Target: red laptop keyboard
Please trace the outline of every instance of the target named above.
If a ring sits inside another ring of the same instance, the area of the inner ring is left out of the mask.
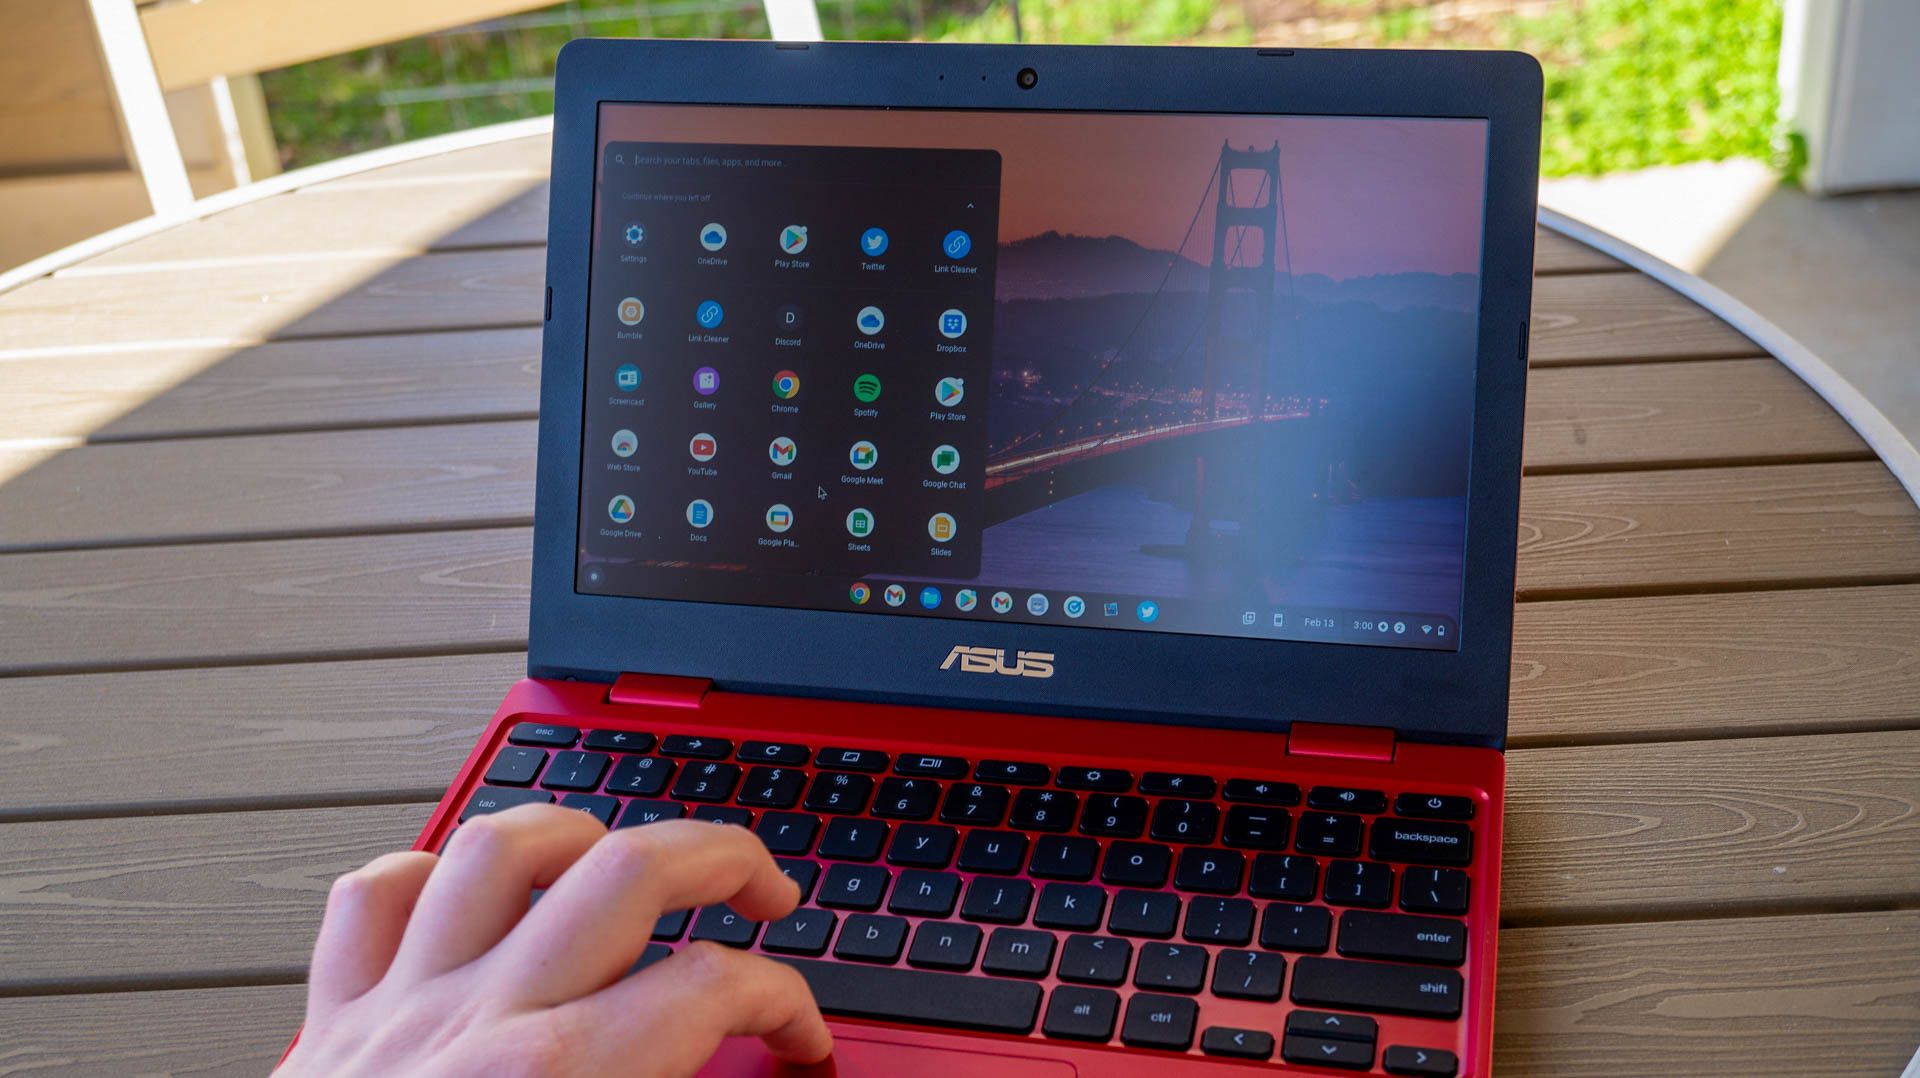
[[[749,740],[519,722],[494,756],[459,820],[531,802],[559,802],[617,829],[688,816],[752,828],[802,890],[802,907],[780,922],[755,923],[722,906],[663,916],[637,969],[666,956],[677,942],[704,939],[761,952],[798,968],[828,1014],[1060,1039],[1398,1075],[1455,1075],[1463,1004],[1477,799],[1455,792],[1341,787],[1219,775],[1127,771]]]

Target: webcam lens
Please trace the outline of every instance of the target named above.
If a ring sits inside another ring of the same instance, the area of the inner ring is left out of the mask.
[[[1023,68],[1017,73],[1016,80],[1018,86],[1023,89],[1032,89],[1037,85],[1038,77],[1037,71],[1032,68]]]

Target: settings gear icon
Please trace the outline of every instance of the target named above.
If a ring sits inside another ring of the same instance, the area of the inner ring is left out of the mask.
[[[624,233],[625,240],[631,246],[637,246],[643,243],[646,237],[645,229],[639,223],[632,223],[627,226]]]

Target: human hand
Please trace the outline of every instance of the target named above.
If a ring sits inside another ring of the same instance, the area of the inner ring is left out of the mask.
[[[660,913],[724,902],[751,920],[773,920],[793,911],[800,895],[757,838],[743,828],[682,819],[609,832],[584,812],[532,804],[462,824],[443,855],[412,851],[385,855],[334,882],[315,948],[304,1028],[277,1075],[503,1074],[578,1075],[687,1075],[699,1070],[727,1035],[759,1036],[777,1057],[802,1064],[826,1058],[833,1043],[806,984],[795,971],[761,957],[708,942],[695,942],[632,977],[623,977],[647,944]],[[530,911],[529,895],[540,887],[548,890]]]

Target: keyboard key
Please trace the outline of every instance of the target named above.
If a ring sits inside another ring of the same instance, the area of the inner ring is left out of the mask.
[[[1315,809],[1366,813],[1370,814],[1384,812],[1386,808],[1386,798],[1383,792],[1376,790],[1327,786],[1316,786],[1308,793],[1307,805]]]
[[[532,748],[506,747],[502,749],[485,774],[484,780],[487,784],[502,786],[529,786],[547,760],[546,752]]]
[[[1056,785],[1064,789],[1112,792],[1123,792],[1132,788],[1133,775],[1125,770],[1077,767],[1062,767],[1056,779]]]
[[[1124,982],[1132,953],[1132,944],[1125,940],[1091,935],[1074,935],[1068,937],[1064,945],[1058,971],[1060,980],[1082,983],[1118,985]]]
[[[871,862],[879,858],[889,832],[888,824],[876,820],[837,818],[829,822],[817,851],[819,857],[830,859]]]
[[[983,760],[975,769],[974,776],[977,781],[1004,783],[1015,785],[1045,785],[1051,777],[1050,769],[1041,764],[991,760]]]
[[[1369,855],[1378,860],[1394,862],[1458,866],[1470,863],[1472,851],[1472,832],[1467,826],[1456,823],[1434,822],[1411,822],[1390,818],[1375,820],[1372,830]],[[559,766],[561,753],[557,756],[553,767],[549,767],[549,782],[553,770]]]
[[[810,754],[806,746],[796,744],[749,740],[742,744],[735,758],[744,763],[778,764],[792,767],[806,764]]]
[[[1060,986],[1052,993],[1041,1031],[1048,1037],[1104,1043],[1112,1038],[1120,999],[1116,993],[1100,989],[1069,986]]]
[[[751,945],[760,927],[759,923],[748,919],[734,911],[728,906],[722,904],[703,908],[696,917],[690,938],[694,940],[711,940],[731,947],[744,948]]]
[[[656,797],[665,791],[676,766],[672,761],[656,757],[627,756],[619,759],[606,785],[607,792],[634,797]]]
[[[1205,844],[1213,841],[1218,822],[1219,813],[1218,806],[1212,802],[1167,799],[1158,802],[1153,813],[1150,837],[1158,841]]]
[[[809,985],[820,1008],[828,1014],[929,1025],[1021,1034],[1031,1033],[1038,1018],[1042,989],[1033,982],[898,968],[879,968],[817,960],[777,958],[800,972]]]
[[[960,877],[950,873],[919,870],[909,870],[899,874],[888,909],[894,913],[939,918],[950,916],[954,909],[959,895]]]
[[[1267,907],[1262,921],[1260,945],[1266,949],[1313,953],[1323,953],[1328,947],[1332,925],[1331,913],[1323,907],[1274,903]]]
[[[873,815],[881,817],[912,820],[928,820],[934,813],[941,790],[940,784],[931,780],[890,777],[882,782],[871,809]]]
[[[649,943],[644,947],[641,955],[629,969],[626,975],[630,976],[643,970],[670,956],[673,952],[671,948],[661,943]]]
[[[686,814],[686,807],[675,802],[643,799],[630,800],[617,823],[619,828],[639,826],[664,820],[683,818]]]
[[[587,733],[583,747],[592,751],[638,753],[649,751],[657,741],[651,733],[611,730],[596,730]]]
[[[791,808],[800,798],[805,777],[803,772],[789,768],[762,766],[753,766],[748,770],[737,799],[740,804],[776,808]]]
[[[1074,881],[1086,881],[1092,878],[1099,862],[1100,851],[1098,843],[1090,839],[1046,834],[1037,840],[1029,869],[1030,874],[1038,878]]]
[[[808,811],[847,814],[859,813],[863,810],[874,786],[873,778],[865,775],[836,772],[819,772],[809,787],[802,807]]]
[[[1378,908],[1384,908],[1389,904],[1392,888],[1393,872],[1389,866],[1370,862],[1336,861],[1330,864],[1326,875],[1323,897],[1329,904]]]
[[[1248,890],[1253,897],[1301,901],[1312,899],[1316,893],[1318,881],[1318,863],[1311,858],[1272,854],[1261,854],[1254,859]]]
[[[1208,776],[1149,771],[1143,775],[1139,785],[1139,792],[1148,795],[1175,797],[1210,798],[1215,794],[1216,782]]]
[[[1399,908],[1413,912],[1464,915],[1468,910],[1470,880],[1467,874],[1457,869],[1408,867],[1403,873]]]
[[[1123,1043],[1131,1046],[1185,1051],[1191,1046],[1198,1010],[1197,1004],[1191,999],[1147,993],[1137,993],[1129,1001],[1121,1036]]]
[[[1430,819],[1466,821],[1473,819],[1475,812],[1475,802],[1470,797],[1406,793],[1397,796],[1394,801],[1394,811],[1396,815]]]
[[[989,936],[981,962],[981,969],[989,974],[1037,978],[1045,977],[1051,968],[1056,939],[1049,933],[1021,928],[997,928]]]
[[[1373,1060],[1373,1045],[1369,1042],[1329,1039],[1288,1033],[1283,1039],[1281,1051],[1282,1059],[1288,1062],[1365,1071],[1371,1068]]]
[[[1450,919],[1350,910],[1341,914],[1337,950],[1342,956],[1395,960],[1453,966],[1464,965],[1466,954],[1466,931],[1463,923]]]
[[[1011,800],[1011,794],[1006,787],[997,785],[956,783],[949,787],[939,816],[943,822],[985,827],[997,827],[1002,823]]]
[[[977,878],[969,883],[959,916],[968,920],[1007,924],[1018,924],[1024,921],[1033,895],[1033,885],[1023,880],[1010,880]]]
[[[1245,856],[1236,851],[1207,848],[1188,848],[1181,852],[1174,878],[1174,886],[1181,890],[1233,895],[1239,891],[1245,864]]]
[[[591,792],[597,789],[611,762],[606,754],[577,751],[563,751],[555,754],[541,784],[544,788],[565,791]]]
[[[1306,1010],[1295,1010],[1289,1014],[1285,1029],[1288,1034],[1330,1039],[1361,1041],[1371,1044],[1378,1036],[1378,1023],[1373,1019],[1356,1015]]]
[[[775,953],[814,956],[824,954],[838,917],[833,913],[822,909],[802,908],[785,917],[767,924],[761,945],[764,950]]]
[[[1009,818],[1009,827],[1024,830],[1059,832],[1068,830],[1073,826],[1078,806],[1078,798],[1075,794],[1048,789],[1023,789],[1016,795]]]
[[[814,760],[817,767],[860,772],[880,772],[885,770],[889,761],[887,754],[875,750],[828,747],[821,750]]]
[[[1291,783],[1239,778],[1226,780],[1221,796],[1227,801],[1285,807],[1299,804],[1301,795],[1299,787]]]
[[[953,828],[940,825],[909,823],[899,827],[888,849],[887,861],[894,865],[925,868],[945,868],[952,859],[958,840],[958,832]]]
[[[778,855],[801,855],[810,851],[819,825],[818,818],[806,814],[785,812],[769,812],[762,815],[754,831],[771,853]]]
[[[1191,945],[1149,943],[1141,945],[1133,983],[1138,987],[1153,990],[1198,993],[1205,982],[1207,953],[1203,947]]]
[[[776,856],[775,861],[784,874],[795,881],[800,891],[800,900],[803,904],[811,896],[814,884],[819,874],[819,863],[809,860]]]
[[[1382,1065],[1388,1074],[1426,1078],[1453,1078],[1458,1069],[1458,1059],[1452,1052],[1439,1049],[1402,1046],[1391,1046],[1386,1049],[1382,1056]]]
[[[1213,1055],[1254,1060],[1265,1060],[1271,1057],[1274,1047],[1273,1036],[1264,1032],[1226,1027],[1210,1027],[1202,1034],[1201,1045],[1203,1052]]]
[[[705,802],[724,802],[730,798],[740,776],[740,768],[734,764],[709,762],[700,764],[689,764],[675,782],[669,795],[675,799]]]
[[[554,799],[552,794],[538,790],[482,786],[470,799],[460,816],[459,822],[463,823],[476,816],[502,811],[522,804],[551,803]]]
[[[1174,934],[1180,906],[1178,898],[1170,893],[1133,890],[1122,890],[1115,894],[1108,924],[1109,930],[1117,934],[1166,939]]]
[[[1237,805],[1230,808],[1227,814],[1222,842],[1228,846],[1261,850],[1285,851],[1289,835],[1289,817],[1284,811],[1255,806]]]
[[[816,901],[824,907],[869,911],[877,910],[882,902],[891,877],[885,869],[875,866],[857,865],[841,863],[828,866],[822,879]]]
[[[1255,908],[1251,901],[1240,898],[1194,898],[1189,903],[1183,935],[1188,941],[1245,945],[1252,940]]]
[[[922,922],[916,930],[906,959],[909,965],[924,968],[966,971],[972,968],[982,937],[982,931],[974,925],[930,920]]]
[[[973,830],[968,833],[962,843],[957,865],[962,871],[1006,875],[1016,874],[1023,868],[1029,843],[1025,836],[1012,832],[989,830]]]
[[[698,735],[668,735],[661,740],[659,751],[666,756],[714,760],[724,760],[734,752],[733,743],[729,740]]]
[[[514,726],[508,736],[508,741],[513,745],[571,748],[581,733],[575,727],[533,722],[523,722]]]
[[[1101,881],[1110,885],[1156,888],[1166,884],[1172,861],[1171,852],[1167,847],[1133,842],[1116,842],[1109,844],[1101,873]]]
[[[1459,1017],[1462,1007],[1462,980],[1456,971],[1376,962],[1359,962],[1328,958],[1304,957],[1296,960],[1290,998],[1297,1004],[1448,1019]]]
[[[599,820],[604,826],[611,827],[615,814],[620,810],[620,802],[615,798],[597,794],[573,793],[561,798],[559,803],[562,807],[571,808],[585,812]]]
[[[897,775],[952,779],[964,778],[968,771],[968,762],[960,757],[911,754],[903,754],[896,762],[894,770]]]
[[[1360,817],[1345,814],[1303,813],[1298,822],[1295,847],[1299,852],[1327,856],[1355,856],[1360,852],[1363,827],[1363,822]]]
[[[898,958],[904,946],[908,924],[904,919],[884,914],[850,914],[841,932],[833,953],[836,957],[844,960],[890,964]]]
[[[684,934],[691,919],[693,910],[679,910],[660,915],[651,934],[652,940],[670,942],[677,940]]]
[[[1090,931],[1098,928],[1105,910],[1106,892],[1099,886],[1064,883],[1050,883],[1041,888],[1034,916],[1034,925],[1045,928]]]
[[[1247,950],[1224,950],[1217,956],[1211,990],[1217,996],[1265,1001],[1274,1001],[1280,998],[1286,960],[1279,955]]]
[[[753,820],[753,814],[745,809],[729,805],[706,804],[695,808],[692,814],[692,819],[742,827],[751,827]]]
[[[1129,795],[1096,795],[1089,798],[1079,829],[1085,834],[1124,838],[1137,838],[1145,831],[1148,807],[1145,799]]]

